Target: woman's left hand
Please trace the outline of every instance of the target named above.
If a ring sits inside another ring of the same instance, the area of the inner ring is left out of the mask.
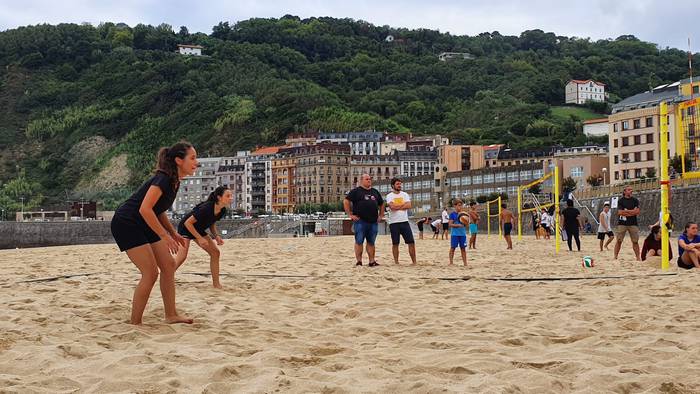
[[[216,244],[219,245],[223,245],[224,243],[222,239],[218,234],[215,238]]]
[[[176,234],[173,234],[173,239],[180,245],[184,247],[186,246],[186,243],[185,238],[178,233],[174,233]]]

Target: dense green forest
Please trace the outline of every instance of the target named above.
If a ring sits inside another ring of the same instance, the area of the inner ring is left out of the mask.
[[[346,19],[322,18],[301,19],[287,15],[279,19],[253,19],[231,24],[224,22],[213,27],[211,34],[189,34],[187,27],[156,26],[104,23],[98,26],[69,24],[28,26],[0,32],[0,207],[17,211],[21,196],[29,208],[77,197],[100,198],[110,207],[143,180],[153,165],[156,148],[183,138],[193,141],[201,156],[230,154],[236,150],[281,142],[288,133],[305,130],[383,130],[400,133],[445,134],[464,143],[504,143],[521,148],[558,144],[573,145],[587,142],[581,131],[581,118],[551,109],[564,103],[564,85],[570,78],[592,78],[606,83],[612,102],[686,75],[686,53],[676,49],[662,49],[631,36],[595,41],[533,30],[507,37],[496,32],[470,36],[456,36],[435,31],[399,29]],[[187,57],[175,53],[177,43],[202,44],[206,57]],[[475,59],[440,62],[436,56],[443,51],[470,52]],[[591,109],[604,113],[605,106]],[[385,42],[388,34],[397,40]]]

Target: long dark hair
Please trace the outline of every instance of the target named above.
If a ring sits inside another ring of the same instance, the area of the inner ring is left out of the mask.
[[[195,208],[197,208],[202,205],[208,202],[212,202],[212,203],[216,204],[223,195],[229,188],[226,186],[217,186],[215,190],[210,193],[206,200],[199,203]],[[226,212],[226,208],[223,207],[220,215],[223,216]]]
[[[655,241],[655,235],[659,233],[661,228],[659,225],[656,225],[652,227],[650,232],[646,240],[650,242]]]
[[[179,182],[179,180],[177,164],[175,160],[177,158],[184,159],[188,150],[192,148],[191,144],[185,141],[181,141],[168,148],[169,147],[164,147],[159,150],[157,157],[157,161],[156,172],[161,172],[168,176],[171,180],[171,184],[174,189]]]

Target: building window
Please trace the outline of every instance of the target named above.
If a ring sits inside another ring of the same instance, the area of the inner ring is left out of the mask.
[[[640,119],[637,119],[633,120],[633,128],[636,129],[637,129],[641,127],[641,123]]]
[[[622,137],[622,146],[625,147],[623,146],[628,146],[629,144],[629,138],[627,137]]]
[[[618,132],[618,123],[613,123],[613,132]]]
[[[634,155],[634,160],[635,162],[639,162],[643,161],[641,159],[641,152],[635,152]]]
[[[698,85],[692,87],[692,93],[695,94],[699,94],[700,92],[700,86],[696,86]]]
[[[584,177],[583,176],[584,172],[583,167],[572,167],[570,173],[571,173],[571,177],[578,178]]]
[[[614,164],[618,164],[619,162],[619,157],[618,155],[614,155]]]
[[[614,147],[617,148],[618,148],[618,139],[614,139],[613,142]]]
[[[619,173],[620,172],[616,171],[614,173],[614,178],[615,180],[619,180]]]
[[[623,153],[622,156],[622,162],[625,163],[629,162],[629,154],[627,153]]]
[[[482,176],[480,175],[474,175],[473,178],[473,184],[482,184]]]
[[[622,130],[628,130],[629,128],[629,121],[623,121],[622,124]]]
[[[646,154],[647,161],[653,161],[654,159],[654,151],[647,151]]]
[[[646,134],[646,143],[653,143],[654,141],[654,137],[653,133],[648,133],[650,134]]]
[[[485,174],[483,177],[483,183],[485,184],[489,183],[493,183],[494,181],[494,175],[492,174]]]
[[[634,144],[636,145],[640,145],[641,143],[641,135],[635,135],[634,138]]]
[[[646,127],[653,127],[653,117],[646,117],[645,122],[646,120]]]
[[[640,178],[642,175],[642,169],[640,168],[636,169],[635,170],[635,178]]]

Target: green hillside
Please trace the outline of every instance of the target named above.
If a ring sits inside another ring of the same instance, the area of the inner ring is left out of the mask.
[[[219,23],[210,34],[190,34],[184,26],[176,32],[168,25],[152,26],[105,23],[98,26],[68,24],[31,26],[0,32],[0,206],[18,210],[20,197],[25,196],[29,208],[77,197],[103,199],[108,206],[121,199],[150,172],[157,147],[185,138],[193,142],[201,155],[221,155],[258,145],[280,143],[289,132],[305,130],[355,130],[372,129],[420,134],[444,133],[464,143],[506,143],[516,148],[558,144],[583,144],[587,140],[580,132],[580,121],[594,114],[584,109],[562,109],[564,85],[569,78],[592,78],[604,82],[615,97],[624,97],[662,83],[676,80],[685,74],[686,54],[677,49],[661,49],[630,36],[598,41],[564,37],[538,30],[527,31],[518,36],[505,36],[495,32],[472,36],[455,36],[434,31],[398,29],[347,19],[318,18],[304,19],[287,16],[279,19],[252,19],[233,24]],[[204,57],[185,57],[174,53],[178,42],[204,45]],[[441,62],[436,58],[441,51],[463,51],[475,55],[473,60]],[[391,43],[384,41],[389,33],[398,39]]]

